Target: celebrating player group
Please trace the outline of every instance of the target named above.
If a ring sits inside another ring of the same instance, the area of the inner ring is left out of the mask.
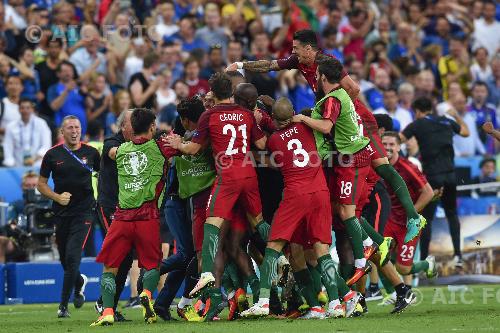
[[[434,197],[433,189],[416,166],[400,155],[400,138],[396,132],[379,130],[376,119],[357,97],[359,89],[338,60],[320,52],[314,31],[302,30],[294,34],[292,55],[286,59],[253,61],[232,64],[209,79],[210,91],[206,96],[189,98],[177,106],[181,122],[187,134],[182,137],[176,133],[156,133],[154,113],[147,109],[134,109],[129,117],[134,134],[132,140],[109,150],[106,154],[116,162],[119,195],[117,209],[97,261],[104,264],[101,285],[102,304],[99,317],[91,326],[113,325],[115,321],[116,276],[123,259],[133,248],[137,254],[140,267],[144,269],[143,288],[140,298],[146,323],[156,323],[160,310],[170,306],[151,299],[162,270],[159,213],[168,172],[175,163],[179,192],[189,192],[192,215],[192,245],[196,252],[184,274],[199,276],[189,284],[176,312],[186,321],[210,321],[219,319],[224,308],[229,307],[228,320],[270,316],[286,318],[317,319],[360,316],[367,311],[365,295],[368,273],[376,269],[394,306],[390,313],[400,313],[416,301],[410,282],[412,275],[422,272],[430,279],[436,276],[435,259],[431,256],[422,261],[414,261],[415,249],[426,221],[419,213]],[[308,112],[295,110],[288,99],[280,98],[275,101],[267,96],[259,96],[256,87],[244,81],[243,71],[269,72],[296,68],[302,73],[317,96],[316,105]],[[387,191],[392,205],[384,230],[371,214],[366,214],[370,205],[379,204],[370,200],[372,191]],[[333,231],[339,262],[338,268],[330,255]],[[270,196],[282,199],[277,207],[272,207]],[[282,178],[284,186],[269,180],[273,177]],[[251,262],[258,263],[259,278]],[[248,288],[252,291],[252,303],[246,294]]]

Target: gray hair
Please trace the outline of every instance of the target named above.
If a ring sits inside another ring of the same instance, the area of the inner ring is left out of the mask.
[[[64,117],[61,123],[62,124],[63,124],[68,120],[76,120],[80,121],[81,120],[77,117],[73,115],[68,115]]]
[[[121,112],[118,118],[117,119],[116,124],[119,129],[122,129],[124,122],[126,114],[133,111],[132,109],[128,109],[128,110]]]
[[[415,92],[415,89],[413,85],[407,82],[405,82],[401,84],[398,89],[398,93],[402,93],[403,91],[407,91],[413,93]]]

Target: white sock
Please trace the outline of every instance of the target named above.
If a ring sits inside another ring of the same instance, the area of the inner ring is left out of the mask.
[[[367,239],[363,240],[363,245],[364,247],[368,247],[372,245],[373,245],[373,241],[369,236]]]
[[[334,309],[336,306],[340,305],[340,303],[339,299],[336,299],[329,302],[329,307],[330,309]]]
[[[358,268],[364,268],[366,265],[366,259],[364,258],[360,259],[355,259],[355,267]]]
[[[260,305],[265,305],[267,304],[268,306],[269,302],[269,298],[264,298],[260,297],[258,303]]]
[[[187,305],[191,305],[192,303],[192,299],[187,298],[183,297],[182,297],[178,304],[179,309],[180,308],[183,308],[187,306]]]

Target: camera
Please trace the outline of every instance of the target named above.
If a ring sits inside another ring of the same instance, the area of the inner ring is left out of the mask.
[[[26,224],[27,230],[31,237],[31,245],[29,249],[30,257],[32,258],[41,254],[49,254],[49,256],[53,258],[52,237],[54,234],[56,221],[55,216],[52,210],[52,201],[46,198],[34,189],[22,191],[25,201],[24,215],[26,216]]]

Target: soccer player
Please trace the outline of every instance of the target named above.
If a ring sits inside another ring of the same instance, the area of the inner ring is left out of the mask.
[[[314,92],[317,92],[317,88],[316,71],[318,66],[318,62],[323,59],[332,58],[320,50],[316,34],[313,30],[306,29],[295,32],[293,39],[293,46],[292,53],[288,58],[275,60],[264,60],[241,62],[230,64],[225,71],[234,71],[241,69],[252,72],[262,72],[277,71],[287,69],[298,69],[302,74]],[[343,71],[340,84],[348,93],[352,99],[356,99],[360,91],[359,87],[345,71]]]
[[[256,228],[264,239],[267,239],[270,226],[262,219],[261,206],[256,174],[254,166],[251,162],[249,154],[252,142],[259,149],[265,149],[266,138],[255,122],[254,116],[251,111],[231,102],[232,90],[231,80],[226,73],[216,73],[210,78],[209,83],[215,99],[215,106],[203,113],[200,118],[196,132],[189,143],[183,143],[180,137],[170,138],[169,145],[173,148],[178,150],[183,154],[193,155],[199,152],[210,140],[217,171],[217,178],[208,202],[202,249],[202,273],[197,285],[189,294],[194,295],[209,287],[209,293],[211,301],[211,307],[205,318],[210,321],[221,310],[222,298],[220,289],[211,287],[216,283],[213,273],[215,255],[218,247],[220,228],[225,220],[231,220],[231,213],[237,202],[242,205],[248,216],[252,226]]]
[[[131,119],[134,136],[132,140],[110,150],[109,157],[116,160],[118,172],[119,195],[118,206],[114,216],[114,220],[109,229],[101,250],[95,261],[105,264],[101,280],[101,293],[104,309],[103,314],[90,326],[105,326],[114,324],[114,299],[116,290],[115,277],[121,263],[133,246],[136,250],[140,267],[145,269],[143,280],[143,291],[139,296],[143,311],[144,318],[146,323],[154,323],[158,319],[153,307],[151,293],[156,289],[160,276],[158,268],[162,257],[161,248],[159,213],[160,198],[163,191],[168,159],[176,154],[176,151],[166,146],[162,139],[153,139],[156,129],[154,113],[150,109],[138,108],[132,112]]]
[[[201,319],[191,304],[192,300],[189,296],[189,291],[195,286],[198,279],[198,263],[196,258],[193,237],[199,224],[200,216],[203,224],[205,218],[193,212],[193,223],[191,224],[187,218],[186,209],[186,198],[195,196],[202,191],[210,192],[211,184],[215,178],[215,171],[213,171],[213,159],[208,151],[195,156],[176,156],[168,172],[168,179],[166,190],[172,192],[166,202],[166,221],[176,241],[176,254],[163,260],[160,269],[161,274],[168,273],[166,282],[155,301],[154,308],[158,316],[168,320],[170,316],[170,306],[184,279],[185,285],[183,296],[177,305],[177,314],[182,318],[189,321],[197,321]],[[195,96],[183,100],[176,106],[180,117],[180,122],[187,136],[195,130],[200,117],[205,110],[202,100]],[[204,170],[196,177],[192,177],[193,167],[197,170]],[[206,205],[206,200],[202,207],[195,207],[193,209],[201,208],[204,214]],[[182,127],[175,130],[182,133]]]
[[[391,237],[396,241],[396,253],[397,257],[396,270],[402,275],[415,274],[421,272],[426,272],[427,277],[431,278],[435,277],[437,273],[435,263],[435,257],[429,256],[423,261],[414,262],[414,254],[419,237],[407,243],[404,242],[404,237],[406,233],[406,219],[405,212],[395,195],[393,191],[389,189],[392,207],[387,225],[385,226],[384,235]],[[401,141],[398,133],[394,132],[385,132],[382,138],[382,141],[388,156],[390,162],[403,178],[408,186],[411,195],[417,211],[422,211],[434,196],[433,190],[423,174],[419,170],[415,165],[399,154],[401,147]]]
[[[122,144],[132,139],[133,132],[130,121],[131,111],[128,110],[121,113],[118,119],[117,124],[120,129],[118,133],[109,137],[104,140],[102,157],[99,175],[97,203],[97,213],[103,229],[106,233],[112,222],[112,217],[116,209],[118,202],[118,178],[116,161],[110,158],[109,152],[113,148],[118,147]],[[125,319],[121,313],[116,310],[121,294],[124,288],[127,277],[133,261],[132,253],[129,253],[121,264],[116,276],[116,289],[114,305],[115,315],[115,321],[124,321]],[[102,296],[96,301],[95,308],[100,315],[103,311]]]
[[[322,163],[316,149],[314,136],[310,128],[303,124],[291,123],[294,112],[292,105],[286,98],[281,98],[273,105],[273,117],[280,129],[270,136],[267,146],[276,164],[280,168],[284,178],[285,186],[283,198],[275,215],[263,263],[260,268],[261,276],[260,300],[248,310],[242,313],[243,317],[263,316],[269,314],[269,298],[272,281],[276,279],[276,273],[275,268],[282,249],[289,241],[305,245],[304,239],[311,242],[317,258],[319,271],[330,298],[330,302],[326,317],[341,317],[345,314],[338,298],[339,290],[346,304],[346,315],[350,316],[354,310],[359,298],[358,294],[350,290],[337,273],[329,251],[329,246],[332,242],[331,235],[331,211],[330,196],[322,168]],[[303,318],[325,318],[325,313],[318,303],[317,295],[314,291],[309,271],[302,255],[300,271],[295,272],[296,280],[304,287],[303,294],[311,310]],[[299,257],[293,260],[299,263]]]
[[[285,69],[298,69],[303,75],[312,89],[316,94],[319,101],[324,95],[318,88],[316,73],[319,61],[333,58],[325,54],[319,49],[318,42],[315,32],[311,30],[301,30],[294,33],[292,55],[285,59],[271,60],[264,60],[234,63],[227,67],[225,71],[233,71],[239,69],[243,69],[248,71],[261,72],[277,71]],[[385,156],[380,156],[380,158],[372,159],[372,165],[377,173],[394,189],[406,212],[408,217],[408,233],[404,241],[409,241],[417,236],[426,220],[416,212],[405,184],[401,178],[390,164]],[[344,69],[338,84],[346,91],[353,101],[355,101],[360,91],[359,87],[350,77]]]
[[[358,123],[359,117],[355,111],[354,106],[348,94],[339,84],[343,67],[338,60],[331,58],[320,61],[318,68],[318,90],[326,95],[315,106],[310,117],[302,115],[294,116],[294,121],[304,123],[313,129],[318,152],[323,160],[329,158],[333,149],[329,136],[332,131],[335,147],[339,153],[339,162],[333,166],[334,180],[329,182],[331,198],[336,202],[336,210],[352,242],[355,271],[351,278],[347,281],[348,285],[354,284],[360,278],[369,271],[370,267],[366,260],[379,248],[362,229],[356,216],[356,207],[366,186],[366,177],[368,173],[370,161],[369,140],[362,135],[362,130]],[[345,157],[350,157],[350,161],[344,162]]]
[[[76,309],[83,306],[85,299],[83,293],[87,281],[85,276],[79,273],[82,251],[90,233],[94,214],[95,201],[92,186],[92,171],[99,171],[100,165],[100,156],[96,149],[81,142],[81,125],[78,118],[70,115],[65,117],[62,122],[61,131],[63,138],[63,143],[52,147],[43,158],[37,187],[41,194],[53,201],[53,209],[57,221],[56,226],[56,242],[64,274],[61,300],[58,311],[58,318],[71,317],[67,306],[73,289],[74,289],[74,305]],[[54,182],[54,191],[48,186],[48,179],[51,175]]]

